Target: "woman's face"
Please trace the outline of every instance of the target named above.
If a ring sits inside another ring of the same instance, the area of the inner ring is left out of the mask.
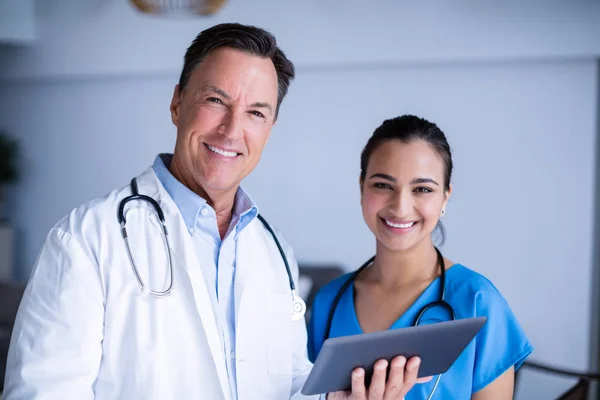
[[[414,140],[407,143],[395,139],[391,139],[381,143],[372,153],[369,160],[364,181],[361,181],[361,206],[364,219],[380,245],[393,251],[407,251],[426,241],[431,241],[431,235],[450,196],[451,189],[444,191],[444,164],[442,159],[431,146],[421,140]]]

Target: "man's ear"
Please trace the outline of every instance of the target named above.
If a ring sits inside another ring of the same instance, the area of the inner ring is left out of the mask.
[[[176,127],[178,125],[179,109],[181,102],[181,91],[179,85],[177,84],[174,89],[172,100],[170,105],[170,109],[172,122]]]

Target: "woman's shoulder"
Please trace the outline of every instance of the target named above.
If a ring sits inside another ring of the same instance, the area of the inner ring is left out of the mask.
[[[491,280],[482,274],[460,263],[456,263],[451,268],[447,270],[448,282],[456,291],[475,291],[479,292],[483,291],[488,292],[499,292],[497,288]]]
[[[447,291],[449,296],[458,300],[460,298],[468,299],[476,305],[485,307],[490,303],[496,303],[503,306],[508,306],[507,301],[492,280],[480,273],[462,264],[454,264],[447,272]]]
[[[341,289],[344,284],[351,278],[352,272],[350,272],[336,278],[331,281],[320,288],[317,293],[315,298],[315,302],[323,302],[328,303],[332,302]]]
[[[507,301],[491,279],[476,271],[461,264],[455,264],[448,270],[447,275],[446,289],[448,297],[459,303],[464,299],[463,305],[471,304],[474,307],[477,314],[490,309],[490,307],[509,311],[510,307]]]
[[[344,285],[350,278],[352,273],[347,273],[331,281],[320,288],[317,293],[310,307],[310,321],[308,327],[308,346],[309,358],[313,363],[316,357],[319,352],[324,340],[326,327],[334,300]]]

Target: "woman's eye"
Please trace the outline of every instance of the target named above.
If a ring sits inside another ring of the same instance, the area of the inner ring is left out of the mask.
[[[425,187],[419,187],[415,189],[416,192],[421,193],[430,193],[434,191],[429,188]]]
[[[380,189],[390,189],[392,188],[389,184],[380,182],[377,182],[373,184],[374,187]]]

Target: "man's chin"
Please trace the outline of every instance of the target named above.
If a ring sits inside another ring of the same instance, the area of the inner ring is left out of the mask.
[[[205,180],[202,186],[209,195],[235,193],[240,185],[241,182],[229,180],[217,179],[211,180]]]

